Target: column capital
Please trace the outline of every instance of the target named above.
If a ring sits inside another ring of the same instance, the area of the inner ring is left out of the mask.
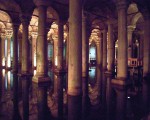
[[[5,32],[1,32],[0,35],[3,39],[6,35]]]
[[[127,28],[128,32],[133,32],[135,30],[136,26],[134,25],[130,25],[127,27],[128,29]]]
[[[38,35],[38,33],[34,31],[35,32],[31,32],[31,34],[32,38],[36,39]]]
[[[120,9],[127,9],[127,4],[126,0],[117,0],[116,4],[118,12]]]
[[[13,33],[13,30],[11,28],[7,28],[6,30],[5,28],[5,33],[7,38],[11,38]]]

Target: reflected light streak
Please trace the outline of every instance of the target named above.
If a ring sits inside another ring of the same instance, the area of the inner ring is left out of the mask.
[[[8,75],[7,73],[8,77],[7,76],[8,86],[10,86],[10,81],[11,83],[10,78],[10,71],[8,71]]]
[[[6,57],[2,58],[2,66],[5,66],[5,58]]]
[[[5,69],[2,69],[2,77],[5,77]]]
[[[55,60],[55,66],[59,65],[58,64],[58,59],[56,55]]]
[[[34,77],[36,73],[36,70],[34,70]]]

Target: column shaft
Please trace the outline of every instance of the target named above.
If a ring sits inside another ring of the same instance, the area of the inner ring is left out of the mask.
[[[68,75],[68,120],[80,120],[81,118],[81,106],[82,100],[81,102],[82,84],[82,47],[82,30],[81,26],[82,22],[82,4],[81,0],[71,0],[69,3],[69,9],[70,13],[69,16],[70,16],[69,21],[69,27],[70,25],[69,34],[69,58]]]
[[[57,55],[58,60],[58,64],[57,68],[58,70],[62,70],[63,68],[63,23],[60,19],[58,22],[58,57]]]
[[[150,16],[149,18],[145,18],[144,33],[144,40],[143,45],[144,43],[144,47],[143,54],[144,52],[143,57],[143,76],[145,77],[149,75],[150,73],[150,40],[149,42],[150,34],[150,29],[149,31],[150,23]]]
[[[107,69],[107,30],[105,28],[103,31],[103,70],[106,71]]]
[[[21,71],[24,75],[25,72],[25,74],[29,72],[29,47],[28,32],[28,28],[29,22],[28,18],[22,18],[22,22],[21,20],[23,28],[23,30],[22,34],[23,32],[22,37],[22,54],[21,67]]]
[[[47,59],[47,40],[46,35],[47,37],[46,32],[46,11],[48,9],[44,6],[39,6],[38,9],[39,13],[38,28],[38,32],[37,47],[37,59],[36,57],[37,65],[37,71],[36,76],[47,76],[48,69],[47,68],[47,62],[48,64]]]
[[[111,24],[109,20],[108,25],[108,71],[110,72],[114,72],[114,67],[115,53],[115,44],[113,34],[113,25],[112,22]]]
[[[5,67],[5,33],[1,33],[1,57],[2,63],[1,61],[3,67],[4,65]]]
[[[13,71],[15,72],[16,71],[17,73],[18,69],[18,31],[19,25],[15,25],[14,23],[13,28]]]
[[[126,2],[125,0],[120,0],[122,1],[118,2],[117,8],[118,6],[118,52],[117,67],[117,78],[121,78],[126,79],[127,77],[127,64],[128,66],[127,61],[127,21],[126,6]]]

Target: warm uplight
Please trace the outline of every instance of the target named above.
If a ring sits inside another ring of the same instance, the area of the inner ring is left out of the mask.
[[[34,67],[36,67],[36,53],[34,51]]]
[[[36,70],[34,70],[34,77],[36,73]]]
[[[10,53],[8,54],[7,63],[7,67],[11,67],[11,64]]]
[[[58,59],[56,55],[55,60],[55,66],[59,65],[58,64]]]
[[[2,69],[2,77],[5,77],[5,69]]]
[[[5,66],[5,58],[6,57],[2,58],[2,66]]]

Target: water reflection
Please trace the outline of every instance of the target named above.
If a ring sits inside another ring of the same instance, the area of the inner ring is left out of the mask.
[[[96,79],[96,67],[90,67],[89,70],[89,84],[93,87],[95,85]]]

